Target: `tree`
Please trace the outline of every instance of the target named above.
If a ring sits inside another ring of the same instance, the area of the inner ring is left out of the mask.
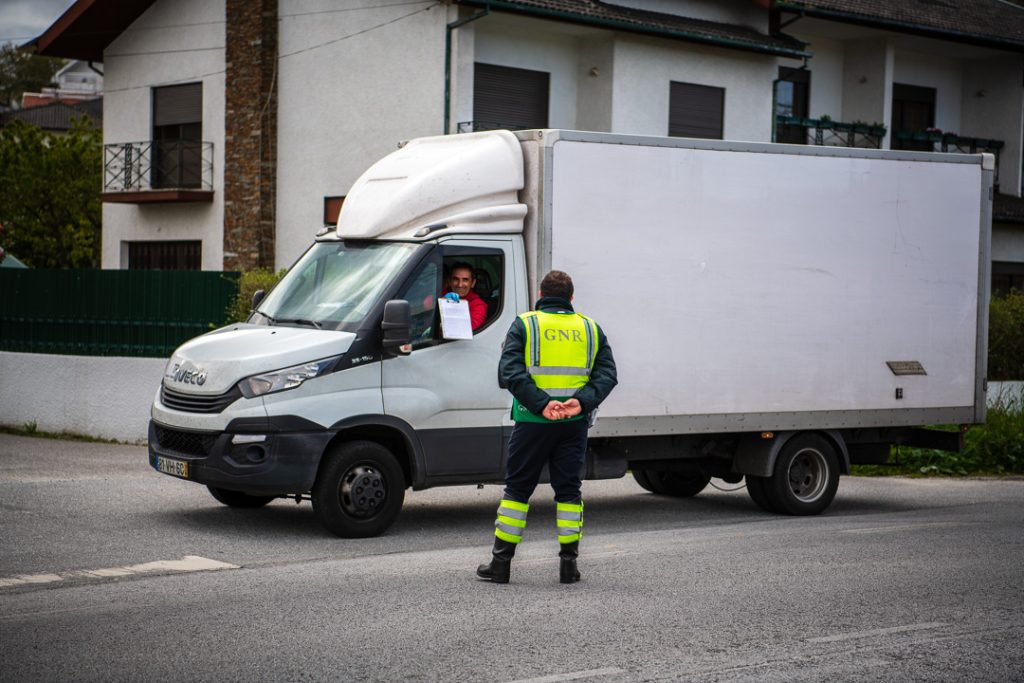
[[[41,268],[96,268],[100,261],[101,213],[100,192],[102,177],[102,133],[90,127],[84,117],[75,121],[72,130],[66,135],[52,135],[16,119],[0,130],[0,221],[4,249],[32,267]]]
[[[52,85],[54,76],[63,64],[64,60],[57,58],[39,56],[18,48],[11,43],[0,48],[0,103],[15,107],[20,104],[21,96],[24,92],[38,92],[44,87]]]

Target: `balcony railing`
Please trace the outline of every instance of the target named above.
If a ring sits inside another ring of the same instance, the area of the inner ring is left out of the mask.
[[[897,131],[894,135],[894,139],[905,142],[910,142],[917,150],[938,152],[972,154],[979,153],[990,153],[998,156],[1004,145],[1004,141],[1000,140],[960,136],[954,133],[945,133],[941,131],[925,130],[927,131]]]
[[[785,116],[777,116],[776,120],[775,141],[788,143],[880,149],[886,132],[886,127],[861,123],[836,122],[829,119],[815,119]]]
[[[213,195],[213,142],[176,140],[172,141],[150,141],[108,144],[104,146],[104,174],[103,201],[140,203],[150,201],[208,201]]]
[[[464,121],[457,124],[457,129],[459,133],[477,132],[481,131],[498,130],[526,130],[527,127],[519,125],[506,123],[485,121]]]

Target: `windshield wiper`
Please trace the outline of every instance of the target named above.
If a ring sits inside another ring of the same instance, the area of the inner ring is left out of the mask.
[[[310,325],[318,329],[322,329],[322,324],[312,319],[290,318],[292,319],[284,318],[269,318],[274,324],[287,323]]]

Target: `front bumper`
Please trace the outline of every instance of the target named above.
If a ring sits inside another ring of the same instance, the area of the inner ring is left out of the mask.
[[[302,494],[312,489],[322,455],[333,434],[327,431],[266,431],[264,441],[254,441],[250,431],[237,433],[185,430],[151,420],[149,425],[148,454],[150,467],[157,468],[157,458],[161,456],[188,463],[188,480],[220,488],[265,495]],[[236,435],[246,442],[234,443]]]

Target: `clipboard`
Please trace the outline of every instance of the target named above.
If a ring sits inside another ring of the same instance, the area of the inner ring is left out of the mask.
[[[445,298],[438,298],[441,323],[442,335],[444,339],[472,339],[473,335],[471,320],[468,303],[465,299],[455,302]]]

